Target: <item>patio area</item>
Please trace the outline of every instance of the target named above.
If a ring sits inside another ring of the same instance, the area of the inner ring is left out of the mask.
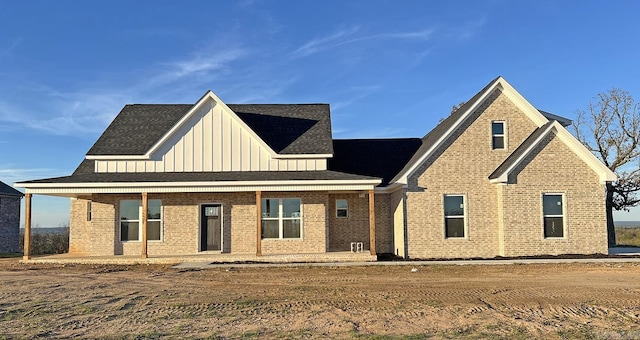
[[[331,252],[327,253],[297,254],[280,254],[256,256],[255,254],[228,254],[214,253],[191,255],[159,256],[150,256],[146,259],[139,256],[124,256],[120,255],[108,256],[92,256],[80,254],[63,254],[39,256],[35,256],[28,260],[22,260],[23,263],[79,264],[174,264],[188,262],[229,263],[250,263],[254,262],[265,263],[308,263],[371,262],[377,260],[377,255],[372,255],[368,252]]]

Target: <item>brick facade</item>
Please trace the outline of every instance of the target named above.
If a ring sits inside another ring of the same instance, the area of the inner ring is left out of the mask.
[[[596,175],[586,163],[580,159],[559,140],[542,145],[527,161],[522,163],[518,179],[507,185],[489,183],[488,176],[527,138],[537,127],[503,94],[497,89],[439,149],[431,156],[410,176],[406,202],[407,212],[408,256],[414,258],[460,258],[575,253],[606,253],[606,228],[604,218],[604,190]],[[541,194],[547,190],[566,193],[569,208],[567,221],[568,231],[565,240],[544,239],[542,232]],[[446,194],[465,195],[466,234],[464,238],[445,238],[443,201]],[[505,150],[491,150],[491,122],[495,120],[505,121],[507,128],[507,146]]]
[[[21,197],[5,196],[0,196],[0,252],[19,252],[20,216],[20,205]]]
[[[493,184],[487,178],[539,127],[514,102],[497,87],[438,148],[408,176],[406,186],[391,185],[395,190],[375,194],[376,246],[377,253],[391,253],[412,258],[463,258],[578,253],[576,254],[607,253],[604,189],[597,173],[552,132],[511,173],[507,183]],[[255,192],[231,193],[185,193],[149,194],[149,199],[162,199],[162,241],[148,241],[148,255],[191,255],[200,253],[200,209],[202,204],[220,204],[222,208],[222,253],[237,254],[256,254],[257,213]],[[362,242],[365,250],[370,249],[368,194],[351,191],[304,191],[300,192],[262,192],[262,198],[300,198],[302,206],[302,237],[298,239],[265,239],[261,241],[262,254],[317,254],[332,251],[349,251],[351,242]],[[119,209],[121,199],[141,199],[140,195],[95,194],[90,197],[71,200],[70,252],[97,255],[137,255],[141,254],[140,241],[120,242]],[[562,194],[564,199],[564,235],[560,238],[545,238],[543,232],[542,195],[546,193]],[[444,195],[462,195],[464,200],[465,237],[445,238]],[[492,121],[505,122],[505,149],[492,150]],[[348,201],[348,217],[336,217],[336,202],[340,198]],[[93,215],[88,219],[89,203]]]
[[[256,254],[256,221],[255,192],[247,193],[197,193],[149,194],[149,199],[161,199],[163,210],[163,234],[162,241],[148,241],[148,255],[183,255],[198,254],[200,250],[200,205],[209,203],[222,204],[223,252],[235,254]],[[133,241],[125,242],[120,241],[118,218],[120,200],[129,199],[140,199],[139,195],[118,195],[94,194],[91,200],[91,221],[87,221],[87,199],[75,199],[71,203],[70,253],[89,253],[93,255],[136,255],[141,253],[140,242]],[[323,253],[327,251],[327,242],[331,243],[333,231],[340,232],[332,224],[335,216],[334,195],[323,192],[262,192],[262,198],[300,198],[302,206],[302,239],[263,239],[261,246],[263,254],[288,254]],[[388,195],[376,195],[377,246],[380,252],[390,252],[389,244],[392,240],[392,229],[388,220]],[[362,232],[362,241],[369,245],[368,197],[359,198],[357,194],[347,194],[356,197],[350,214],[357,223],[355,228]],[[349,250],[348,246],[330,250]],[[363,207],[359,207],[359,202],[363,200]]]
[[[91,254],[91,237],[92,235],[91,230],[92,224],[88,217],[88,213],[90,208],[91,200],[85,199],[78,199],[72,198],[70,206],[70,217],[69,240],[69,253],[76,254]]]
[[[497,186],[501,190],[504,202],[504,250],[502,256],[520,256],[546,254],[582,254],[601,253],[606,254],[608,250],[607,241],[605,201],[605,189],[599,182],[598,176],[557,137],[549,135],[528,158],[515,169],[509,179],[509,184]],[[543,193],[560,193],[564,195],[565,207],[564,205],[565,225],[564,238],[545,239],[543,235],[542,198]]]

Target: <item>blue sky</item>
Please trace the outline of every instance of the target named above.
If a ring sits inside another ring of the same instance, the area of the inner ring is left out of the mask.
[[[0,179],[5,183],[70,174],[103,130],[126,103],[193,103],[210,88],[226,103],[331,103],[334,138],[385,137],[422,137],[450,112],[452,106],[468,99],[492,79],[501,74],[533,104],[540,109],[573,118],[577,109],[585,109],[598,93],[614,87],[625,89],[640,100],[639,1],[395,1],[301,1],[159,1],[57,1],[0,1]],[[34,197],[34,224],[53,227],[68,220],[68,199]],[[640,220],[640,208],[617,216],[620,220]]]

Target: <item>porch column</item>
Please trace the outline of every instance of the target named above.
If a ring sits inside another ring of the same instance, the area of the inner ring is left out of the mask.
[[[23,260],[30,260],[31,258],[31,202],[32,194],[28,193],[25,196],[25,216],[24,220],[25,222],[24,241],[23,248]]]
[[[148,195],[145,191],[142,194],[142,224],[141,247],[141,258],[145,259],[148,258],[147,249],[147,223],[148,215],[147,217],[148,205]]]
[[[256,191],[256,203],[257,219],[256,223],[257,227],[257,237],[256,256],[262,256],[261,247],[261,241],[262,237],[261,232],[262,217],[261,219],[262,214],[261,209],[261,191]]]
[[[372,188],[369,192],[369,213],[370,235],[370,255],[376,255],[376,251],[375,246],[376,246],[375,227],[375,204],[374,191]]]

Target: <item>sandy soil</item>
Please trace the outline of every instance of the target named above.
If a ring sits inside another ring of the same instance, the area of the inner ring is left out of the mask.
[[[496,339],[563,338],[640,338],[640,264],[597,264],[458,266],[417,266],[417,273],[405,266],[379,267],[221,268],[196,271],[186,271],[159,266],[23,265],[14,260],[0,260],[0,338],[165,338],[396,338],[492,338]]]

